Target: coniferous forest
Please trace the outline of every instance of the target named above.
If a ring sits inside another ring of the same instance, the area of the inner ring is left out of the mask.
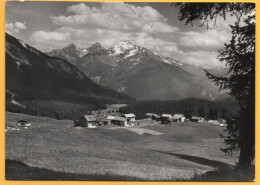
[[[235,116],[239,109],[237,103],[232,99],[226,99],[218,101],[210,101],[202,99],[189,98],[178,101],[146,101],[129,104],[128,106],[120,108],[120,113],[134,113],[138,119],[145,118],[145,113],[152,113],[161,114],[165,113],[172,114],[179,113],[184,114],[188,118],[194,116],[198,116],[203,117],[207,119],[218,119],[222,118],[226,119]]]

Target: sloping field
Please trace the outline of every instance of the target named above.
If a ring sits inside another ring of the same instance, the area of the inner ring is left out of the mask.
[[[155,125],[150,128],[145,126],[148,130],[154,130],[155,133],[159,132],[165,134],[161,135],[153,135],[145,133],[141,135],[126,129],[108,129],[104,128],[90,129],[83,128],[79,129],[72,127],[73,122],[68,120],[56,120],[48,118],[37,117],[21,114],[6,112],[6,124],[9,125],[15,124],[17,120],[22,118],[30,122],[33,125],[27,129],[20,128],[20,131],[14,131],[6,132],[6,158],[20,161],[29,166],[43,168],[60,172],[79,174],[96,175],[100,176],[105,175],[117,176],[143,180],[167,180],[188,179],[194,175],[194,172],[201,173],[212,170],[214,166],[210,165],[206,165],[197,161],[189,160],[177,155],[172,155],[166,152],[176,152],[180,153],[186,150],[193,154],[193,148],[197,150],[201,144],[201,151],[205,151],[210,150],[210,155],[214,153],[213,150],[218,151],[217,145],[209,145],[212,149],[206,149],[208,140],[212,140],[217,139],[206,132],[208,136],[206,144],[202,138],[204,132],[195,133],[201,135],[197,140],[195,135],[188,139],[180,139],[182,132],[187,133],[183,136],[188,136],[188,131],[184,132],[185,128],[177,132],[178,125],[168,125],[163,127],[160,125]],[[214,140],[219,144],[220,140]],[[214,159],[219,157],[215,155]],[[179,134],[175,135],[175,132]]]

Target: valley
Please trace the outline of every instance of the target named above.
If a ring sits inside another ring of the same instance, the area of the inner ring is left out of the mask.
[[[223,126],[211,124],[208,120],[230,119],[237,114],[238,106],[234,100],[230,98],[227,92],[219,92],[214,84],[205,77],[205,68],[182,63],[169,57],[163,57],[128,41],[121,41],[107,50],[97,43],[88,48],[77,48],[73,43],[61,50],[56,50],[51,53],[45,54],[10,35],[6,33],[6,165],[6,178],[16,180],[20,177],[11,173],[14,168],[24,179],[35,180],[46,180],[46,175],[53,180],[146,180],[167,181],[190,180],[197,176],[221,167],[231,169],[237,161],[237,152],[232,156],[227,156],[219,150],[225,146],[219,135],[225,134]],[[145,118],[148,112],[159,114],[159,119]],[[225,74],[217,69],[207,69],[219,75]],[[174,114],[182,113],[183,120],[175,119]],[[191,120],[194,116],[199,116],[198,124]],[[162,117],[164,113],[171,114],[169,118]]]

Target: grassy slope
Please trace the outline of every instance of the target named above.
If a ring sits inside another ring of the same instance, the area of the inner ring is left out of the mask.
[[[66,120],[57,120],[6,112],[6,124],[10,125],[16,123],[16,121],[22,117],[33,124],[30,128],[6,133],[6,158],[10,159],[19,160],[30,166],[39,167],[62,172],[84,174],[101,175],[124,176],[134,178],[154,180],[165,180],[186,179],[192,177],[194,173],[195,168],[197,172],[202,173],[212,169],[212,167],[193,162],[192,160],[181,159],[181,157],[160,152],[161,151],[175,152],[189,154],[197,155],[200,147],[201,156],[220,160],[224,156],[218,153],[220,141],[217,138],[218,134],[208,134],[211,133],[221,131],[218,126],[212,125],[208,127],[212,130],[200,130],[206,125],[170,125],[164,126],[160,125],[150,126],[153,130],[166,133],[160,136],[142,135],[123,129],[117,130],[100,128],[92,130],[90,129],[77,129],[71,126],[73,125],[72,121]],[[195,137],[187,136],[189,132],[193,132]],[[207,138],[206,144],[202,138]],[[218,144],[212,145],[213,141]],[[199,135],[198,139],[194,138]],[[182,138],[180,134],[184,134]]]

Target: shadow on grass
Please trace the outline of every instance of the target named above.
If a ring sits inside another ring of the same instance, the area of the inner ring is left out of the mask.
[[[12,160],[6,159],[5,162],[5,176],[6,180],[80,180],[85,181],[83,180],[94,181],[119,181],[132,180],[134,181],[139,180],[139,181],[143,179],[140,179],[123,176],[115,176],[107,174],[108,175],[88,175],[71,173],[59,172],[47,169],[35,167],[31,167],[19,161]]]
[[[209,171],[204,174],[194,174],[194,177],[188,180],[189,181],[193,181],[216,182],[250,182],[254,181],[255,177],[255,165],[250,168],[246,170],[238,170],[236,166],[217,161],[207,159],[199,157],[192,156],[180,154],[170,153],[171,152],[156,151],[166,154],[172,155],[180,158],[186,160],[200,164],[210,166],[217,169],[214,171]]]
[[[231,168],[235,166],[233,165],[231,165],[223,162],[207,159],[200,157],[193,156],[181,154],[179,154],[168,152],[154,150],[154,151],[166,154],[175,156],[180,158],[186,160],[200,164],[205,165],[216,168],[218,167],[222,167]]]

